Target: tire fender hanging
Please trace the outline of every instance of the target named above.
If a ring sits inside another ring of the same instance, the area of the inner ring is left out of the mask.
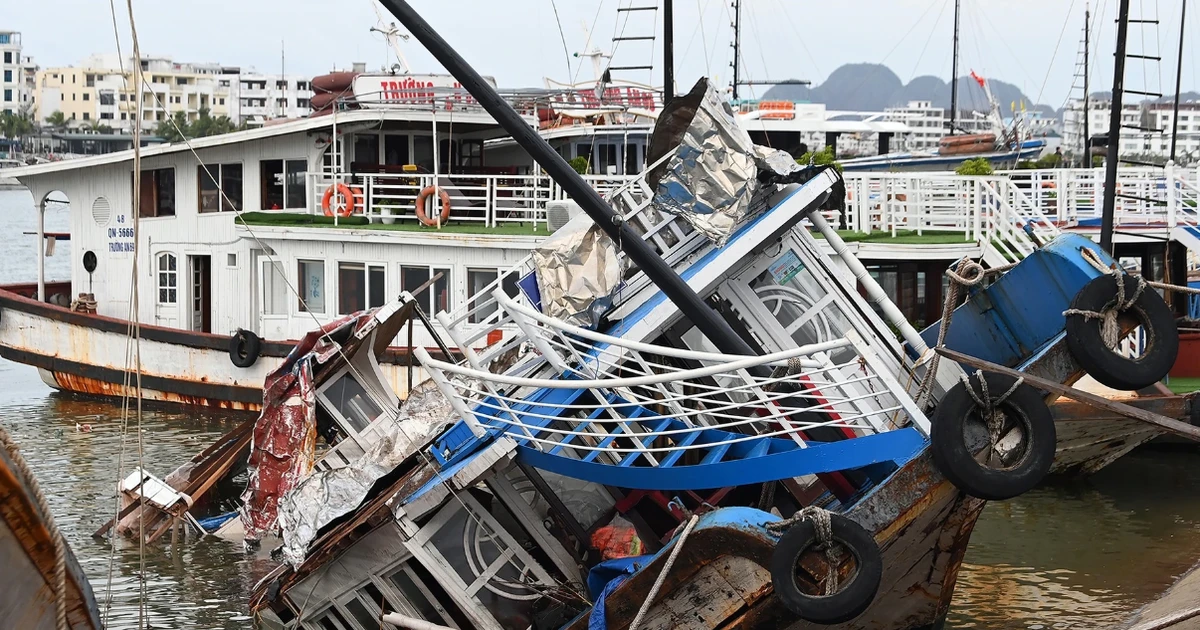
[[[262,342],[260,337],[252,331],[239,328],[231,337],[229,351],[231,362],[236,366],[242,368],[249,368],[255,364],[261,353]]]
[[[860,615],[870,606],[878,592],[882,577],[883,562],[881,552],[872,535],[859,524],[845,516],[810,507],[804,509],[791,519],[769,524],[767,529],[783,532],[769,562],[775,595],[787,609],[806,621],[828,625],[846,622]],[[804,588],[796,577],[801,559],[809,550],[823,550],[829,563],[829,573],[824,580],[825,588],[823,594],[813,594],[811,586]],[[856,565],[847,581],[839,583],[838,568],[834,563],[848,551]]]

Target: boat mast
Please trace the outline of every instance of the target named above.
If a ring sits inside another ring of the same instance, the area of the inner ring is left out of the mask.
[[[1119,7],[1110,120],[1109,127],[1103,205],[1102,209],[1101,246],[1110,255],[1113,251],[1113,238],[1116,184],[1117,170],[1118,166],[1125,63],[1130,4],[1130,0],[1121,0]]]
[[[1089,84],[1090,46],[1090,1],[1085,3],[1084,46],[1083,73],[1083,151],[1083,168],[1092,168],[1089,142],[1090,136],[1090,88]]]
[[[959,49],[959,29],[960,7],[960,0],[955,0],[954,15],[953,40],[952,65],[951,90],[951,108],[949,126],[949,135],[954,135],[956,131],[958,108],[958,85],[957,81],[958,73]]]
[[[738,92],[740,77],[740,22],[741,4],[740,0],[733,0],[732,4],[734,21],[732,25],[734,32],[733,49],[732,98],[738,100]]]
[[[712,308],[630,227],[613,210],[609,205],[538,133],[535,127],[531,126],[404,0],[380,0],[381,4],[398,19],[446,70],[450,72],[476,100],[546,172],[622,249],[634,263],[722,353],[754,357],[760,354],[735,332],[729,323]]]
[[[1181,5],[1181,14],[1179,44],[1177,63],[1177,71],[1173,109],[1170,159],[1173,163],[1176,159],[1177,138],[1181,81],[1181,76],[1184,50],[1183,46],[1185,29],[1186,5],[1186,0],[1182,0]]]
[[[663,30],[664,52],[664,106],[674,99],[674,69],[673,14],[673,0],[664,0],[664,17]]]

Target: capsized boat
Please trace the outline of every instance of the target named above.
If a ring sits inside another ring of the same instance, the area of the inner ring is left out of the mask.
[[[625,267],[619,247],[581,214],[466,306],[435,317],[465,358],[456,364],[415,352],[431,379],[393,415],[383,409],[374,421],[397,431],[420,426],[419,437],[363,456],[346,469],[317,471],[282,496],[277,509],[286,564],[262,579],[250,608],[270,627],[376,628],[381,620],[402,627],[552,628],[644,624],[648,627],[780,627],[802,622],[902,629],[929,627],[944,619],[969,534],[985,502],[954,487],[932,463],[929,420],[916,399],[924,379],[888,327],[908,324],[881,319],[801,222],[806,219],[826,237],[838,238],[819,209],[840,200],[840,178],[832,168],[803,169],[751,144],[712,89],[702,84],[663,113],[664,138],[684,124],[642,180],[613,192],[610,200],[627,223],[760,354],[723,354],[645,274]],[[984,396],[1037,430],[1004,432],[1016,456],[996,476],[1020,478],[997,495],[1037,482],[1050,460],[1024,454],[1053,447],[1053,424],[1039,393],[1018,383],[1003,401]],[[952,394],[970,406],[957,366],[947,361],[926,385],[932,403]],[[892,318],[896,310],[875,284],[872,299]]]

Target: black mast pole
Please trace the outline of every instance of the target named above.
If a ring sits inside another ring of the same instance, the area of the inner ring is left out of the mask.
[[[1119,7],[1110,120],[1109,126],[1106,171],[1102,212],[1101,247],[1111,255],[1113,251],[1113,238],[1116,182],[1118,165],[1125,63],[1130,4],[1129,0],[1121,0]]]
[[[664,0],[664,23],[663,27],[664,53],[664,105],[668,104],[674,97],[674,49],[673,16],[673,0]]]
[[[462,85],[480,104],[548,174],[625,252],[629,257],[706,337],[724,353],[738,355],[753,356],[758,354],[664,261],[623,221],[591,186],[587,184],[543,138],[404,0],[379,0],[410,32]]]
[[[1083,78],[1083,88],[1084,92],[1083,103],[1083,168],[1092,168],[1092,159],[1090,153],[1090,88],[1089,84],[1090,46],[1090,3],[1085,8]]]
[[[956,130],[958,109],[958,86],[957,82],[958,72],[959,50],[959,32],[960,0],[955,0],[954,17],[953,42],[952,63],[951,92],[951,107],[949,127],[949,135],[954,135]]]
[[[1183,47],[1185,28],[1186,6],[1186,0],[1182,0],[1181,5],[1181,20],[1175,91],[1173,109],[1170,159],[1173,163],[1176,159],[1177,138],[1181,82],[1181,77],[1183,58]]]
[[[738,100],[738,92],[740,81],[740,22],[741,4],[740,0],[733,0],[734,19],[733,26],[734,31],[733,50],[733,58],[732,65],[733,69],[732,96],[734,100]]]

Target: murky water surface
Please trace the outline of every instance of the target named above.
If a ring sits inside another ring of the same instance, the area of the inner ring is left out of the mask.
[[[1006,503],[989,504],[977,526],[960,576],[949,625],[959,629],[1110,628],[1163,590],[1200,557],[1200,454],[1183,451],[1145,451],[1129,456],[1089,480],[1043,488]],[[162,476],[235,426],[237,418],[210,413],[151,410],[144,413],[140,446],[136,431],[130,430],[122,447],[121,410],[117,405],[56,394],[42,383],[34,369],[0,360],[0,420],[22,446],[77,557],[90,577],[102,609],[108,604],[110,628],[137,628],[142,590],[136,576],[144,563],[146,579],[145,615],[156,628],[247,628],[253,625],[245,610],[252,585],[273,566],[269,559],[245,556],[239,546],[213,539],[158,545],[142,550],[135,544],[119,541],[115,547],[90,535],[112,515],[119,458],[127,469],[139,461]],[[7,256],[0,266],[0,283],[35,280],[35,237],[22,234],[35,229],[32,199],[27,192],[0,192],[1,239]],[[46,267],[49,280],[67,279],[70,248],[61,243]],[[58,208],[48,219],[48,231],[66,231],[66,213]],[[76,431],[76,424],[91,424],[91,433]]]

